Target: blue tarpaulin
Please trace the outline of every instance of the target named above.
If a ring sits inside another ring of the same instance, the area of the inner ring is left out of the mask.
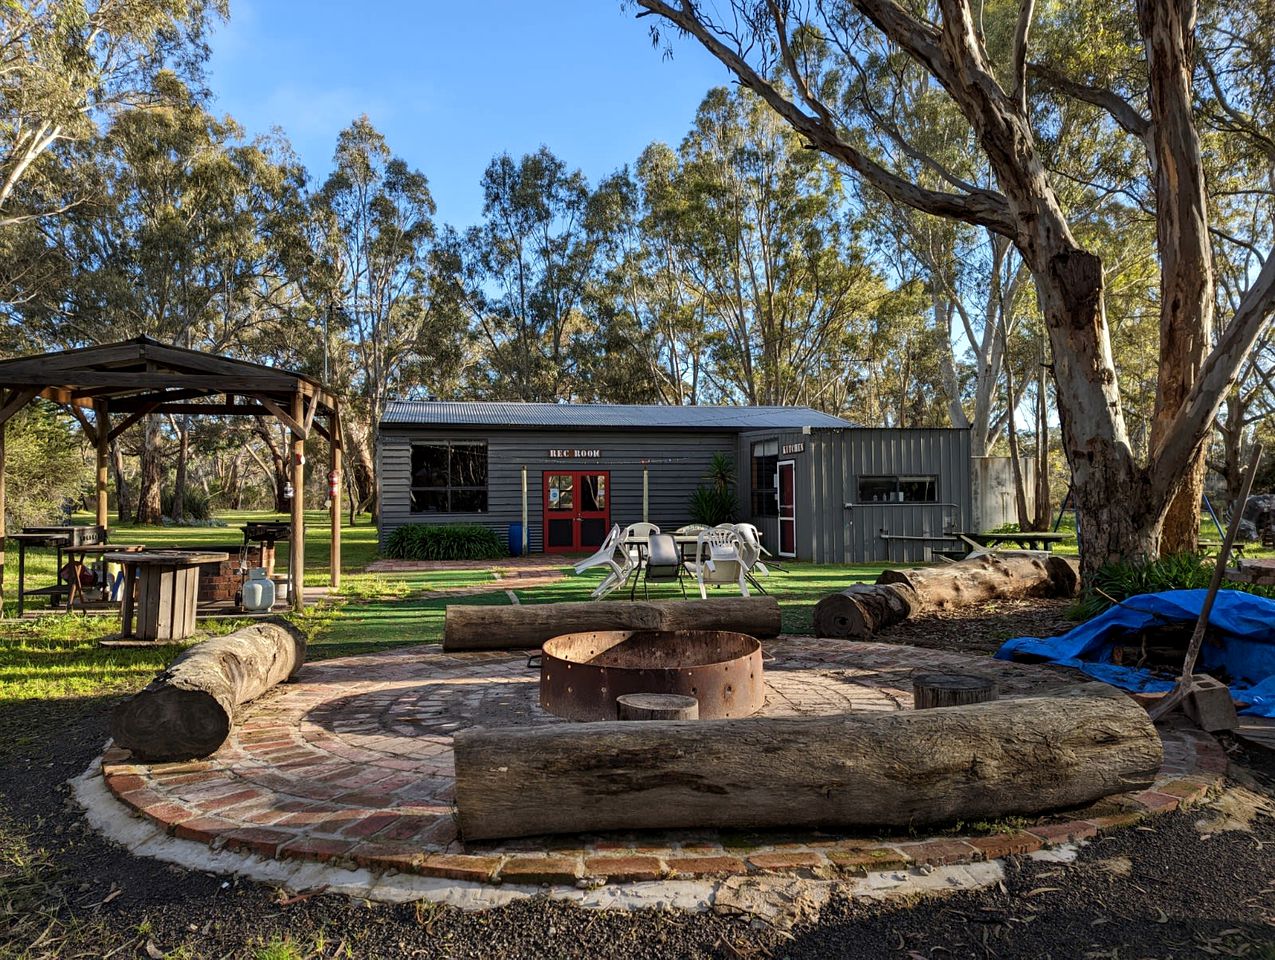
[[[1052,663],[1076,668],[1095,678],[1134,692],[1162,692],[1172,688],[1173,680],[1164,679],[1143,668],[1116,665],[1111,662],[1112,647],[1147,629],[1180,623],[1188,632],[1199,616],[1207,590],[1168,591],[1131,597],[1065,634],[1050,638],[1018,638],[1007,641],[996,654],[997,659]],[[1205,641],[1197,670],[1214,675],[1222,672],[1229,680],[1233,699],[1246,705],[1240,713],[1275,718],[1275,600],[1233,590],[1219,591],[1209,617],[1209,625],[1222,641],[1220,645]]]

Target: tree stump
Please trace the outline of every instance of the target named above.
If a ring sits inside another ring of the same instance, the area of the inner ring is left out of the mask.
[[[982,703],[996,700],[998,696],[996,685],[992,680],[976,676],[956,674],[922,674],[913,677],[914,705],[917,710],[939,707],[946,707]]]
[[[639,693],[623,695],[617,698],[618,720],[640,721],[655,720],[696,720],[699,716],[699,704],[697,698],[678,694]]]

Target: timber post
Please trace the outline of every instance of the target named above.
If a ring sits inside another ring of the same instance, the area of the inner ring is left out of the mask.
[[[291,411],[293,423],[291,449],[291,480],[293,488],[291,515],[289,571],[292,610],[299,611],[304,610],[304,436],[300,431],[300,426],[304,421],[304,396],[299,386],[292,398]]]
[[[108,475],[110,440],[110,422],[107,401],[96,397],[93,402],[96,434],[93,438],[95,442],[96,460],[96,524],[104,529],[108,526],[109,514],[108,499]]]
[[[329,418],[329,424],[331,459],[331,475],[329,480],[330,508],[330,586],[335,591],[341,586],[341,496],[342,490],[341,481],[343,452],[341,442],[341,431],[338,417],[334,412]]]

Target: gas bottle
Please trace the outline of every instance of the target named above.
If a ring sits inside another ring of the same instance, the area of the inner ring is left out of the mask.
[[[250,612],[269,611],[275,602],[275,583],[267,577],[265,567],[252,567],[243,585],[241,606],[243,610]]]

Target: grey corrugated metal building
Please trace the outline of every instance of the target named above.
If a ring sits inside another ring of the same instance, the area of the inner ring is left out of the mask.
[[[809,408],[394,401],[379,426],[380,538],[406,523],[479,522],[503,534],[523,517],[525,476],[528,545],[532,552],[586,552],[598,544],[612,524],[636,522],[645,518],[667,530],[690,523],[690,499],[718,452],[736,460],[740,517],[756,524],[773,554],[818,562],[915,561],[930,559],[933,551],[961,549],[955,533],[971,529],[971,473],[968,431],[944,429],[865,429]]]

